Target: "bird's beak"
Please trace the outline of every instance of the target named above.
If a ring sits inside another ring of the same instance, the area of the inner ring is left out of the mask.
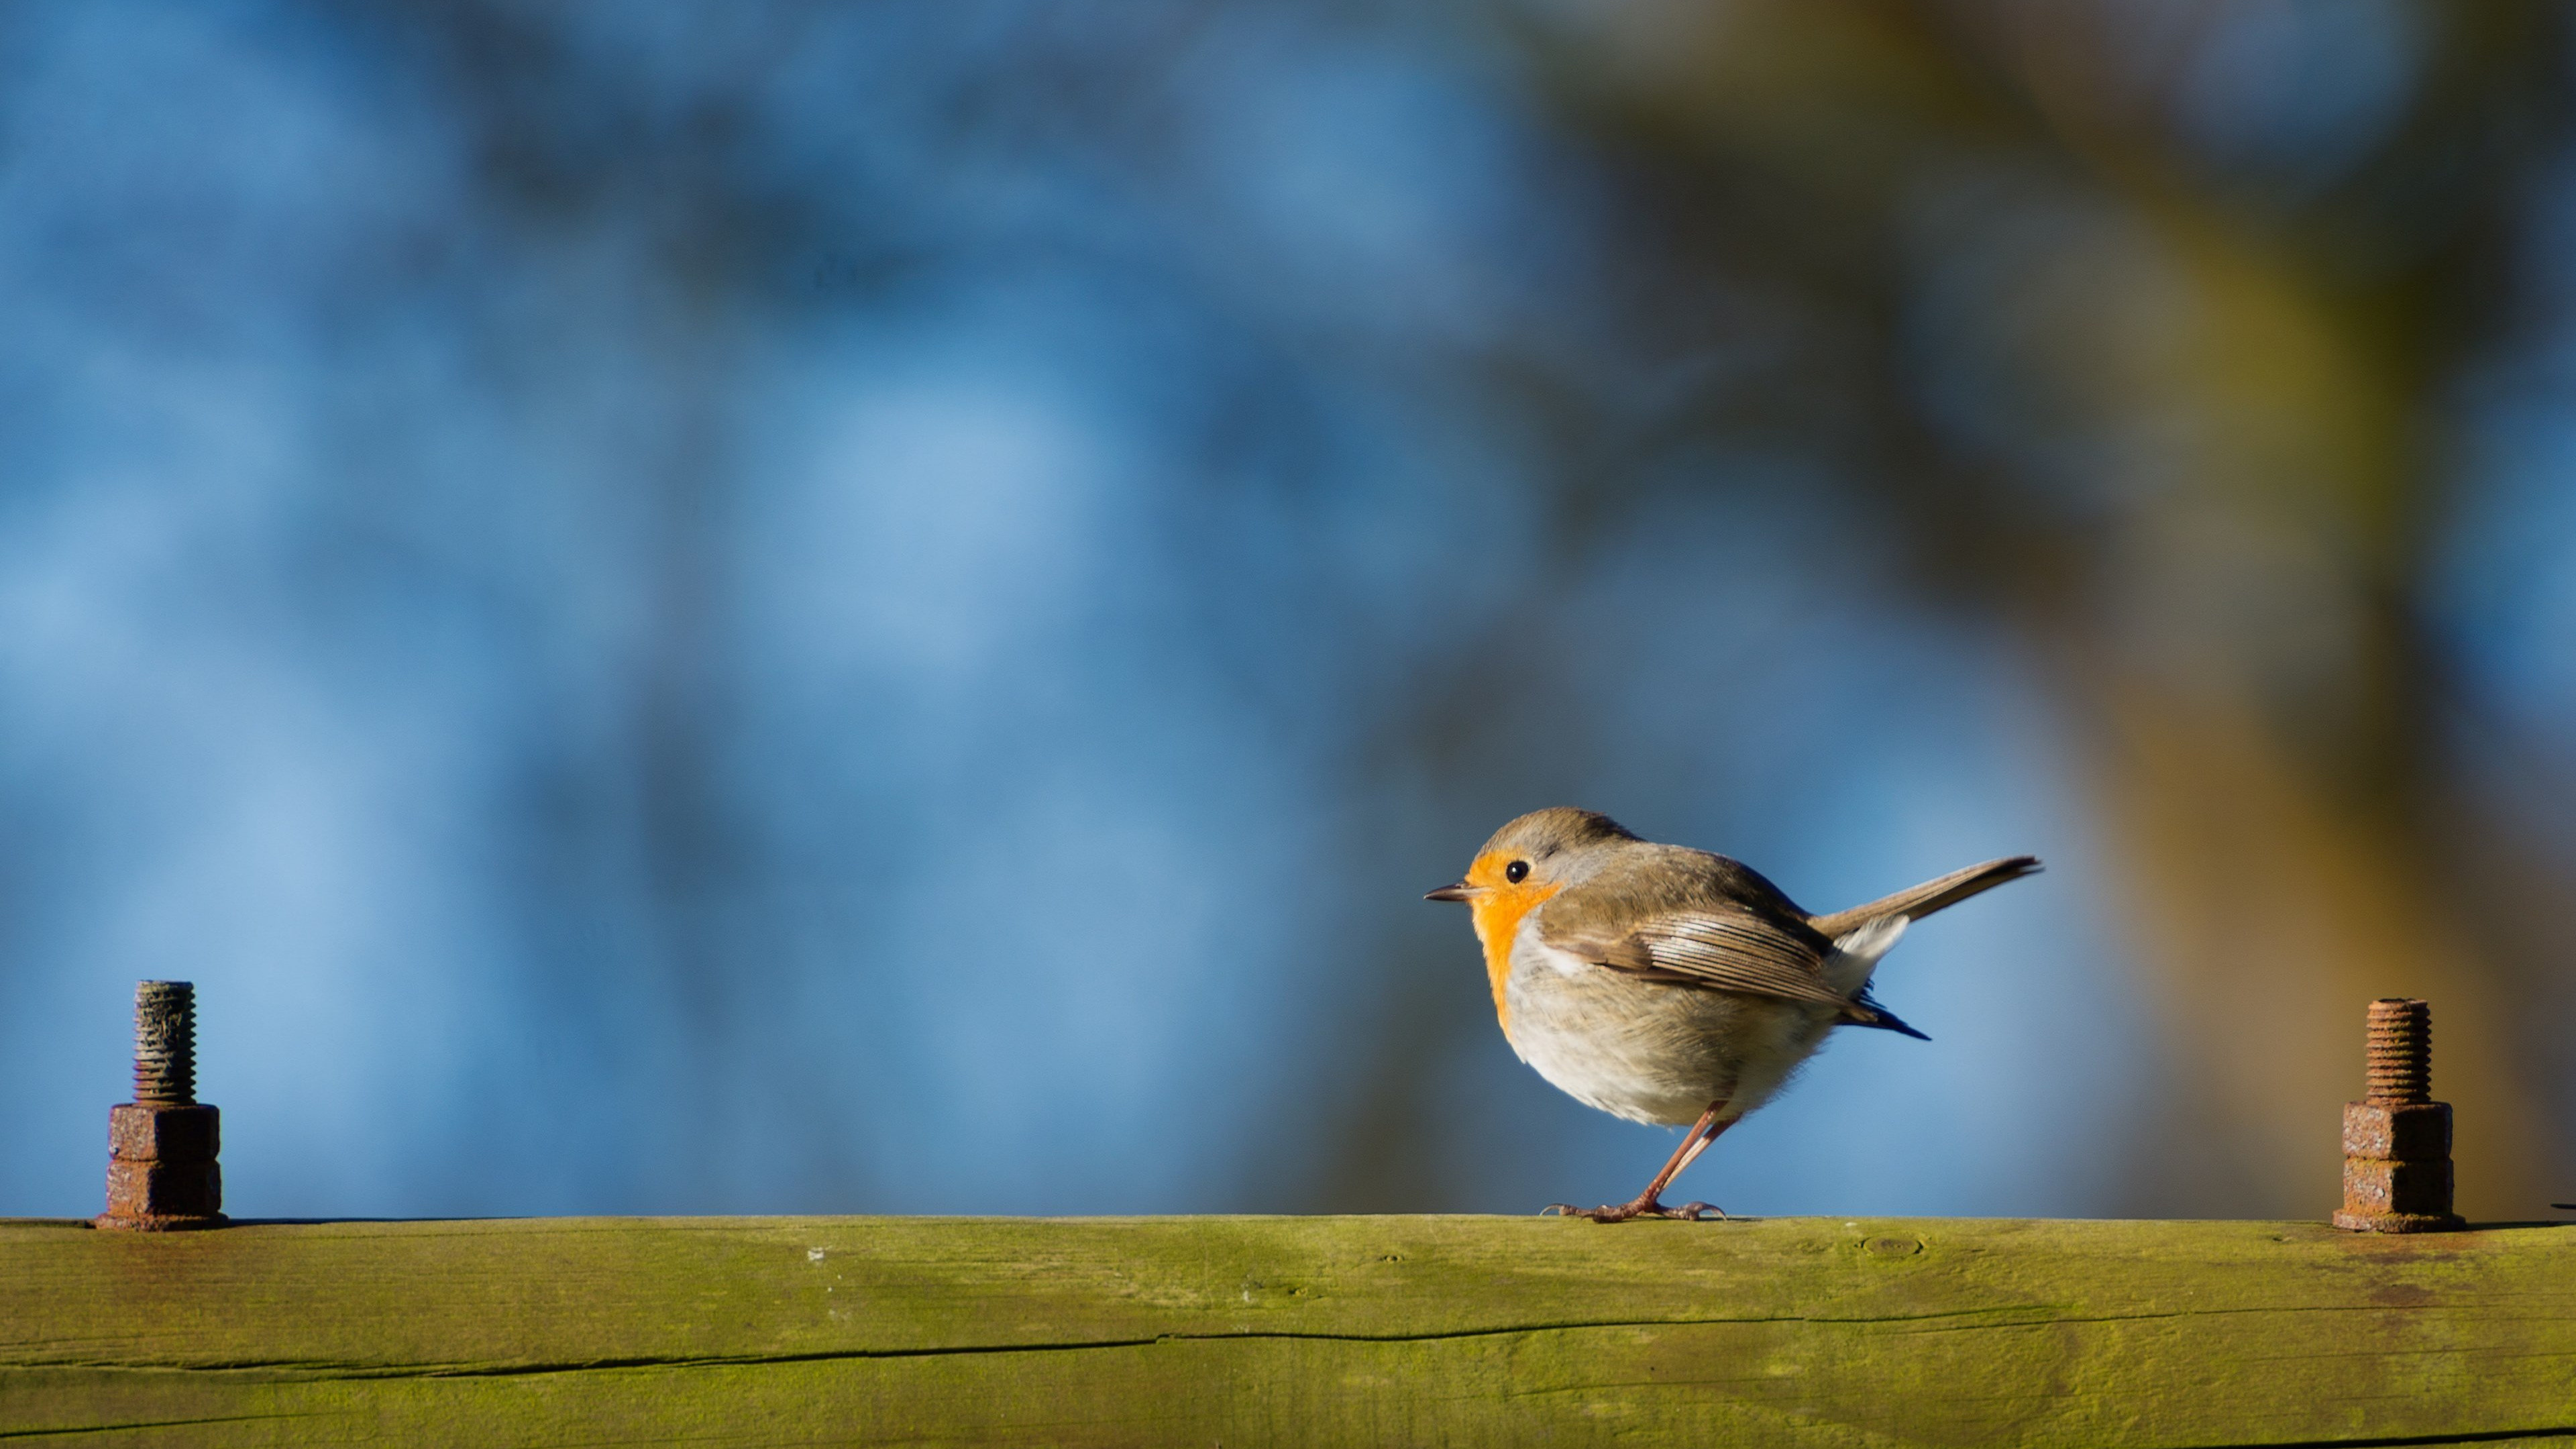
[[[1470,900],[1475,891],[1466,883],[1464,881],[1441,887],[1426,893],[1423,899],[1435,901],[1464,902]]]

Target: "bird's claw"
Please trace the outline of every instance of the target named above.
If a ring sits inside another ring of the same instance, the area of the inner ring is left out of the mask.
[[[1696,1201],[1674,1208],[1652,1200],[1616,1205],[1604,1205],[1590,1209],[1580,1209],[1569,1203],[1553,1203],[1542,1209],[1540,1214],[1582,1218],[1598,1223],[1613,1223],[1643,1217],[1701,1221],[1704,1214],[1712,1214],[1720,1220],[1728,1216],[1714,1204]]]

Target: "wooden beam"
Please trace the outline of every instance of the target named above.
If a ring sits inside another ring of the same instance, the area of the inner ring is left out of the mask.
[[[2405,1238],[2356,1237],[2307,1223],[1799,1219],[1688,1224],[1445,1217],[1077,1220],[847,1218],[530,1220],[249,1225],[199,1234],[117,1235],[54,1222],[0,1224],[0,1439],[9,1444],[1116,1444],[2285,1445],[2540,1441],[2576,1435],[2576,1229],[2545,1225]]]

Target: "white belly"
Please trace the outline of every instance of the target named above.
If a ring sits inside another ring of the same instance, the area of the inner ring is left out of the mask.
[[[1509,1037],[1515,1052],[1552,1084],[1580,1101],[1629,1120],[1663,1124],[1693,1123],[1714,1101],[1726,1101],[1725,1121],[1755,1109],[1784,1086],[1830,1031],[1835,1013],[1820,1005],[1640,981],[1547,948],[1526,924],[1515,946],[1505,994],[1511,1013]]]

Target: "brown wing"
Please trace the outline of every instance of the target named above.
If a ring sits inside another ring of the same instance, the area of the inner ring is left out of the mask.
[[[1657,916],[1650,925],[1616,938],[1573,936],[1565,939],[1541,925],[1546,943],[1637,979],[1823,1003],[1850,1012],[1854,1004],[1828,987],[1821,970],[1826,944],[1810,930],[1803,933],[1753,914],[1686,912]]]

